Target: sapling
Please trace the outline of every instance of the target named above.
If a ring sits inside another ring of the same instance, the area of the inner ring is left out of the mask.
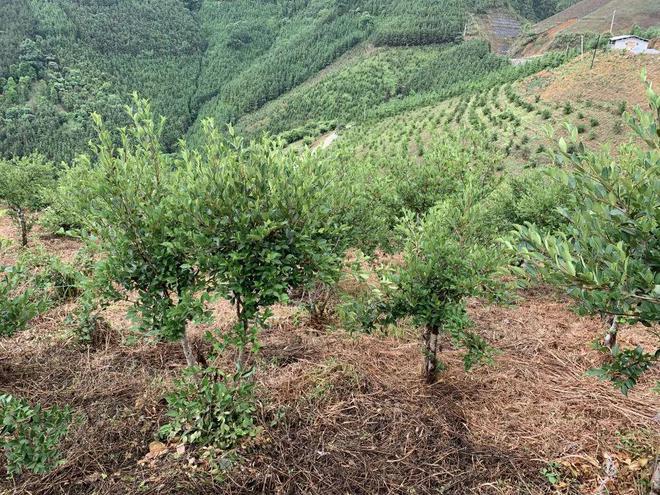
[[[409,316],[422,329],[423,351],[424,356],[423,375],[428,383],[432,383],[441,367],[438,355],[441,335],[449,334],[456,343],[468,349],[465,359],[466,369],[489,357],[490,351],[484,340],[477,335],[467,331],[469,320],[466,311],[466,299],[472,296],[498,296],[502,286],[496,273],[503,261],[493,241],[495,232],[485,222],[485,201],[495,190],[501,179],[495,171],[498,164],[497,157],[475,154],[472,161],[462,163],[463,173],[457,176],[451,192],[425,215],[420,218],[410,214],[406,215],[399,230],[405,242],[403,253],[404,263],[392,278],[389,293],[392,321]]]
[[[44,192],[55,185],[55,171],[53,165],[40,155],[35,154],[29,156],[5,160],[0,159],[0,203],[7,206],[10,216],[18,228],[20,236],[20,242],[23,247],[28,246],[28,235],[35,224],[37,213],[47,205],[44,196]]]
[[[498,266],[498,256],[489,248],[479,244],[460,226],[451,222],[451,210],[456,206],[449,202],[444,202],[435,207],[420,221],[410,223],[405,233],[408,239],[404,253],[404,266],[392,280],[396,288],[393,294],[392,313],[395,319],[407,316],[412,317],[415,323],[422,328],[423,354],[423,375],[427,383],[433,383],[442,366],[437,355],[441,351],[440,336],[448,333],[455,342],[469,350],[464,360],[467,369],[490,355],[490,350],[485,341],[478,336],[467,331],[469,323],[465,307],[467,297],[489,294],[498,282],[494,274]]]
[[[315,159],[309,154],[298,154],[267,138],[247,144],[230,129],[228,139],[223,138],[211,122],[205,122],[206,145],[201,152],[186,153],[179,174],[179,182],[189,185],[185,202],[193,217],[189,243],[196,247],[198,269],[209,276],[215,291],[228,298],[234,306],[237,322],[232,332],[222,337],[238,349],[237,366],[244,367],[246,353],[258,346],[257,332],[269,315],[269,308],[275,303],[288,301],[289,290],[320,282],[332,283],[337,277],[350,238],[347,220],[350,216],[334,170]]]
[[[184,184],[178,182],[172,158],[163,152],[159,144],[164,122],[155,123],[149,103],[134,97],[134,108],[128,109],[133,124],[119,133],[119,147],[96,114],[94,120],[98,130],[98,140],[92,147],[94,162],[88,157],[81,157],[76,167],[86,172],[85,188],[77,193],[74,188],[65,188],[85,231],[102,254],[95,270],[94,279],[102,300],[131,299],[134,304],[131,312],[137,317],[141,330],[159,339],[181,342],[188,366],[198,363],[186,334],[187,323],[203,315],[208,294],[205,276],[195,265],[195,251],[189,243],[191,223],[182,202]],[[66,174],[80,184],[82,174]]]

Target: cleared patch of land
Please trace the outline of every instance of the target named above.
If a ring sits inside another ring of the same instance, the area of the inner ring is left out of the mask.
[[[535,25],[521,52],[525,56],[529,56],[542,53],[550,47],[557,38],[563,35],[594,33],[609,35],[614,14],[613,34],[628,34],[634,26],[646,28],[660,25],[660,7],[656,1],[642,0],[583,0],[561,12],[542,21]]]

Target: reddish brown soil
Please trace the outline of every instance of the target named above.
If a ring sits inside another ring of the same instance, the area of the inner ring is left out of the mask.
[[[591,57],[586,56],[558,69],[547,73],[549,81],[541,94],[542,100],[558,102],[588,100],[615,103],[621,101],[626,101],[632,105],[647,105],[645,88],[642,83],[640,76],[643,68],[646,68],[648,80],[652,82],[656,89],[660,83],[660,58],[656,56],[644,55],[637,56],[620,53],[605,53],[599,52],[596,57],[594,68],[590,69]]]
[[[557,35],[573,26],[577,22],[577,18],[571,18],[559,23],[551,28],[547,31],[540,34],[538,36],[535,40],[524,47],[521,54],[522,57],[528,57],[537,56],[543,53],[549,49]]]

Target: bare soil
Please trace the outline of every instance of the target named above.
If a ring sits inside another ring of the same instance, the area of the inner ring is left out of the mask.
[[[541,96],[544,101],[573,102],[584,100],[615,103],[622,101],[627,101],[631,108],[636,105],[648,106],[645,89],[641,79],[642,69],[646,69],[648,80],[653,83],[655,89],[660,83],[660,57],[649,55],[633,55],[625,53],[603,53],[598,51],[593,69],[590,69],[591,55],[574,61],[553,71],[546,71],[549,78],[549,83],[542,92]]]

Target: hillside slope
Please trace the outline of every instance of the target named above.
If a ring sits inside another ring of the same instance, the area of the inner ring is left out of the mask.
[[[486,91],[468,93],[377,121],[371,121],[339,132],[337,138],[328,151],[350,160],[354,157],[368,161],[378,161],[384,159],[403,161],[426,161],[426,150],[432,148],[435,141],[462,128],[471,129],[496,144],[506,157],[509,169],[529,168],[547,163],[549,159],[546,152],[554,147],[559,137],[566,135],[565,124],[576,126],[587,146],[593,148],[606,143],[613,146],[626,142],[630,137],[621,113],[638,105],[646,105],[643,86],[640,77],[642,69],[646,69],[648,79],[656,86],[660,85],[660,58],[652,56],[631,57],[620,53],[609,53],[598,57],[593,69],[589,71],[590,57],[579,58],[553,69],[547,69],[510,83],[494,86]],[[552,138],[544,131],[550,126],[556,133]]]
[[[574,5],[536,24],[519,50],[520,56],[529,56],[542,53],[552,47],[565,46],[572,36],[577,34],[602,33],[609,35],[614,15],[613,34],[626,34],[631,32],[635,26],[643,29],[660,26],[660,2],[652,0],[582,0]]]
[[[94,133],[88,114],[99,112],[112,128],[126,123],[123,107],[134,91],[151,100],[156,112],[165,116],[164,143],[169,150],[203,119],[210,116],[220,123],[234,122],[244,115],[253,112],[311,78],[360,43],[367,42],[380,46],[420,46],[461,40],[468,17],[496,8],[521,18],[537,20],[552,14],[561,0],[377,0],[324,0],[263,2],[259,0],[21,0],[0,0],[0,155],[23,155],[37,150],[56,160],[69,159],[86,148],[86,143]]]

